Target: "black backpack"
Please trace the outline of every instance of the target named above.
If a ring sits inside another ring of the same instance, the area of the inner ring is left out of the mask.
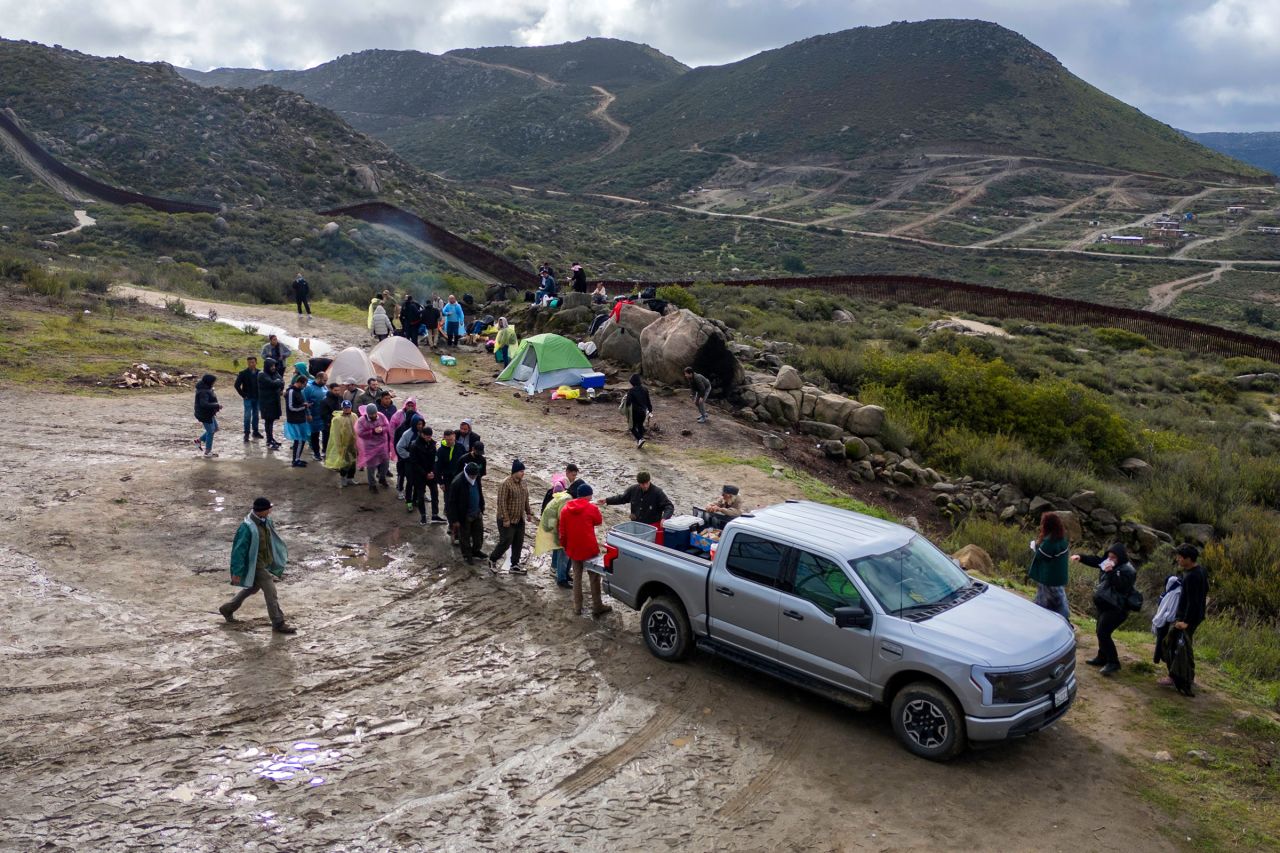
[[[1191,636],[1185,631],[1174,628],[1170,630],[1166,636],[1164,657],[1169,663],[1169,673],[1178,692],[1189,697],[1194,696],[1195,667]]]

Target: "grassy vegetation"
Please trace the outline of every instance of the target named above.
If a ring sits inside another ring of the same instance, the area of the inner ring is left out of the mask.
[[[810,474],[793,468],[783,468],[780,476],[798,487],[805,499],[891,521],[898,521],[896,517],[887,511],[846,495]],[[743,457],[711,451],[699,451],[691,454],[705,464],[721,467],[738,465],[753,468],[763,473],[770,474],[774,472],[774,463],[765,456]]]

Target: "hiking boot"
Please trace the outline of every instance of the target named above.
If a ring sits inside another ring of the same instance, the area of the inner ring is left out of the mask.
[[[419,524],[422,526],[429,526],[430,523],[427,518],[424,516],[420,518]]]
[[[646,439],[643,438],[638,440],[636,445],[637,449],[641,449],[644,445],[646,443]]]
[[[593,618],[598,618],[612,612],[613,608],[608,605],[601,604],[592,608],[591,614]]]
[[[518,566],[513,565],[509,567],[509,573],[513,575],[527,575],[527,571],[523,568]]]
[[[234,611],[228,607],[225,603],[224,605],[219,606],[218,610],[226,622],[233,623],[238,621],[234,615]]]
[[[288,635],[292,635],[297,633],[296,628],[284,623],[273,626],[273,632]]]
[[[1084,661],[1087,665],[1096,667],[1100,667],[1106,665],[1106,661],[1100,657],[1095,657]]]
[[[209,451],[203,452],[203,458],[210,459],[217,458],[219,454]]]
[[[265,438],[263,434],[259,432],[253,432],[252,434],[252,438],[256,439],[260,439]]]
[[[432,515],[430,520],[431,524],[443,524],[447,523],[445,519],[440,517],[437,515]]]
[[[243,438],[243,442],[245,443],[249,443],[250,441],[250,435],[247,433],[245,433]]]
[[[1110,676],[1121,669],[1121,665],[1113,662],[1114,663],[1108,663],[1101,668],[1100,674],[1104,676]]]
[[[385,479],[379,479],[378,484],[384,489],[388,489],[389,487],[388,481]]]

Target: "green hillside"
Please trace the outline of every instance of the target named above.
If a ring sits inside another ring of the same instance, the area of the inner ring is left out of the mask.
[[[1248,132],[1242,133],[1218,132],[1195,133],[1183,131],[1185,135],[1202,145],[1274,174],[1280,175],[1280,132]]]
[[[1179,176],[1258,175],[1260,171],[1202,147],[1070,74],[1056,59],[1011,30],[980,21],[938,20],[858,28],[811,38],[725,66],[700,68],[660,85],[623,94],[615,106],[615,115],[632,126],[630,141],[615,156],[620,163],[694,145],[775,161],[805,158],[849,160],[884,151],[984,151],[1039,155]]]
[[[466,58],[519,68],[543,75],[560,83],[588,86],[599,85],[615,93],[631,87],[663,82],[680,76],[689,70],[687,66],[647,45],[609,38],[589,38],[557,45],[521,47],[491,47],[453,50],[444,55]]]

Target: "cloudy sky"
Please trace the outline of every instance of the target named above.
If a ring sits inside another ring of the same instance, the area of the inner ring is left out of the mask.
[[[0,0],[0,36],[52,43],[94,54],[166,61],[201,69],[223,66],[306,68],[345,53],[371,48],[410,48],[438,53],[452,48],[501,44],[550,44],[599,34],[647,43],[690,65],[721,64],[812,35],[858,26],[941,17],[979,18],[1004,24],[1056,55],[1075,74],[1167,123],[1189,130],[1280,130],[1280,0],[489,0],[94,0]]]

